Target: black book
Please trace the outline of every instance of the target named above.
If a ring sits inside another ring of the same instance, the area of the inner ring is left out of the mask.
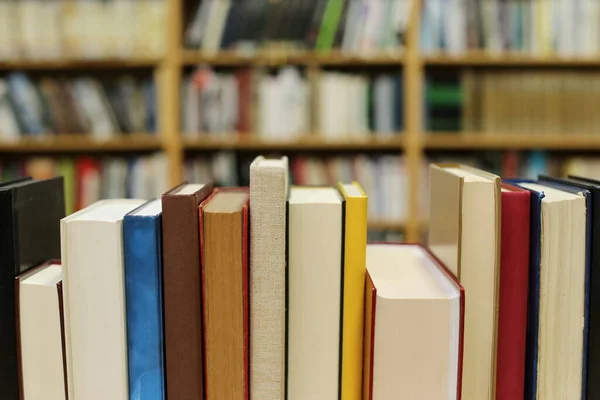
[[[589,292],[588,305],[587,309],[589,313],[588,320],[588,339],[586,349],[587,347],[587,361],[584,373],[585,380],[584,385],[588,399],[593,399],[600,398],[600,335],[598,331],[600,328],[600,247],[598,247],[600,240],[600,181],[582,177],[574,176],[569,176],[568,179],[557,179],[540,176],[540,180],[551,181],[568,185],[587,190],[591,193],[591,210],[587,209],[589,214],[591,211],[591,218],[592,226],[591,231],[590,262],[590,274],[588,278]],[[586,353],[584,348],[584,358]]]
[[[243,8],[242,0],[233,0],[230,5],[227,17],[225,21],[224,31],[220,45],[220,49],[224,50],[229,49],[233,47],[237,39],[240,28],[241,23]]]
[[[15,278],[43,262],[53,259],[59,259],[61,254],[60,241],[60,221],[65,215],[64,190],[62,177],[39,181],[26,178],[0,184],[0,255],[0,319],[0,390],[0,400],[20,400],[16,328],[16,317]]]

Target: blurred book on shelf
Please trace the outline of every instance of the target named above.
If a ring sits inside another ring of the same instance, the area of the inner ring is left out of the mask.
[[[538,135],[594,134],[600,131],[600,116],[593,107],[600,99],[600,74],[593,71],[568,71],[526,70],[519,71],[477,70],[463,70],[459,76],[439,76],[432,72],[427,78],[425,93],[425,126],[429,132],[454,132],[461,131],[500,135],[521,134]]]
[[[154,133],[156,129],[156,95],[153,79],[142,79],[128,75],[112,78],[100,79],[87,76],[72,77],[52,76],[32,77],[20,72],[14,72],[0,80],[0,140],[10,141],[29,136],[36,137],[47,134],[88,134],[95,139],[108,139],[120,134],[135,133]]]
[[[2,181],[9,180],[29,175],[35,179],[46,179],[56,176],[63,176],[65,184],[65,201],[68,214],[81,209],[101,199],[124,198],[151,198],[158,197],[168,188],[168,180],[165,156],[159,153],[150,156],[120,157],[109,157],[95,158],[90,156],[68,157],[55,158],[51,157],[33,157],[22,159],[3,159],[0,163],[0,177]]]
[[[1,0],[0,5],[0,60],[45,60],[74,58],[79,59],[105,59],[143,57],[160,57],[164,55],[166,46],[166,0],[93,0],[81,1],[59,0]]]
[[[274,49],[288,48],[301,49],[315,49],[319,51],[341,50],[345,52],[366,54],[378,52],[397,52],[403,48],[404,37],[410,14],[410,0],[376,0],[372,1],[354,0],[343,1],[333,0],[301,0],[286,1],[256,0],[202,0],[192,9],[185,23],[184,42],[187,48],[198,49],[205,52],[213,52],[232,49],[251,52],[261,48]]]
[[[368,216],[370,221],[384,221],[392,223],[402,223],[408,218],[408,208],[406,192],[408,188],[406,165],[402,156],[383,155],[378,157],[371,157],[363,155],[340,157],[307,157],[301,156],[291,157],[290,168],[293,185],[334,185],[339,181],[347,182],[358,181],[365,191],[369,193]],[[185,163],[185,179],[189,181],[214,181],[217,186],[248,186],[247,160],[237,159],[235,153],[229,152],[220,152],[209,156],[201,155],[189,157]]]
[[[504,1],[492,0],[424,0],[422,8],[421,41],[421,50],[425,53],[435,54],[441,52],[458,55],[473,50],[481,50],[491,53],[511,52],[539,56],[557,55],[566,57],[595,55],[600,52],[600,20],[598,16],[600,12],[600,2],[593,0],[572,1],[566,0],[508,0]]]
[[[316,134],[326,139],[365,138],[371,136],[381,137],[399,134],[403,128],[403,84],[401,75],[388,73],[363,74],[323,71],[315,85],[310,84],[303,71],[293,67],[285,67],[274,72],[267,69],[224,71],[201,67],[184,77],[182,84],[182,123],[184,135],[190,137],[206,134],[222,136],[236,132],[243,134],[253,133],[259,137],[268,140],[297,139],[310,133],[314,121]]]

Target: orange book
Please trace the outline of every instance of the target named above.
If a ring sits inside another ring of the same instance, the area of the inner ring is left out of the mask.
[[[248,286],[249,202],[249,192],[247,188],[216,189],[199,207],[199,219],[201,258],[202,314],[203,320],[205,395],[205,400],[236,399],[244,400],[249,398],[249,376],[248,371],[249,339]]]

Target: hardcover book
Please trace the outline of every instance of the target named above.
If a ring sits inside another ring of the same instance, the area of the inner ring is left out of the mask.
[[[212,192],[212,183],[205,184],[182,184],[165,193],[162,198],[163,289],[164,314],[166,373],[167,398],[184,400],[200,400],[204,398],[204,383],[202,340],[200,253],[198,205]]]
[[[0,324],[6,328],[0,329],[0,398],[8,400],[19,400],[19,388],[17,354],[16,320],[15,287],[14,279],[34,267],[50,259],[60,258],[60,220],[65,215],[64,192],[62,177],[40,181],[25,178],[0,184],[0,255],[0,271]]]
[[[365,295],[365,325],[363,395],[363,400],[386,399],[397,399],[400,392],[402,398],[421,399],[461,399],[461,386],[465,293],[463,288],[443,264],[424,248],[417,245],[379,244],[368,244],[367,249],[367,273]]]
[[[464,355],[464,365],[462,381],[462,393],[466,399],[494,399],[495,393],[497,331],[498,296],[500,261],[501,218],[500,199],[500,177],[480,170],[457,164],[433,164],[430,168],[430,215],[429,248],[448,268],[458,279],[471,300],[466,303],[465,314]]]
[[[65,400],[67,395],[66,364],[66,358],[64,346],[64,323],[62,285],[62,267],[59,261],[49,261],[21,275],[15,279],[15,284],[17,311],[17,328],[21,398],[29,400]]]
[[[161,223],[162,205],[161,199],[148,202],[125,216],[123,222],[123,242],[125,262],[125,287],[126,299],[129,393],[131,399],[163,400],[166,398],[164,376],[164,334],[163,330],[164,314],[163,310],[162,259],[162,227]]]
[[[228,399],[248,400],[249,396],[248,364],[249,346],[248,262],[249,216],[249,194],[246,188],[218,189],[200,205],[199,215],[200,227],[201,278],[202,283],[205,392],[207,400]]]

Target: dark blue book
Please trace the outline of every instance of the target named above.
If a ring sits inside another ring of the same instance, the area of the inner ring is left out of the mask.
[[[129,394],[131,399],[158,400],[165,400],[164,348],[162,282],[162,241],[161,228],[162,210],[161,199],[148,202],[125,216],[123,223],[123,232],[125,263],[125,278],[129,373]]]
[[[542,201],[545,196],[543,192],[535,191],[519,185],[522,183],[536,183],[532,180],[515,180],[507,180],[508,183],[515,185],[527,190],[531,193],[530,198],[530,248],[528,306],[526,349],[525,388],[524,400],[536,400],[537,380],[538,340],[539,316],[540,267],[541,255],[541,217]]]
[[[587,351],[589,320],[589,296],[590,268],[592,256],[592,195],[590,191],[579,185],[575,185],[568,181],[541,176],[538,181],[524,180],[513,180],[512,183],[531,191],[531,244],[530,287],[528,313],[527,354],[526,367],[525,400],[533,400],[537,398],[538,375],[537,377],[539,353],[538,349],[539,337],[540,309],[540,278],[542,226],[542,201],[546,197],[543,190],[533,190],[526,187],[522,183],[536,183],[550,189],[554,189],[580,196],[585,199],[585,258],[583,306],[582,365],[582,377],[581,398],[586,400]],[[555,292],[554,297],[560,294]]]
[[[594,313],[593,301],[594,289],[600,286],[600,275],[596,274],[595,278],[598,283],[594,284],[594,271],[600,269],[600,249],[597,244],[600,243],[600,182],[571,176],[567,179],[562,179],[539,176],[540,181],[550,185],[555,182],[557,188],[569,187],[571,193],[582,192],[586,197],[587,216],[586,269],[584,338],[583,399],[593,399],[600,398],[600,383],[597,378],[600,371],[600,335],[591,336],[594,326],[598,327],[600,312]]]

